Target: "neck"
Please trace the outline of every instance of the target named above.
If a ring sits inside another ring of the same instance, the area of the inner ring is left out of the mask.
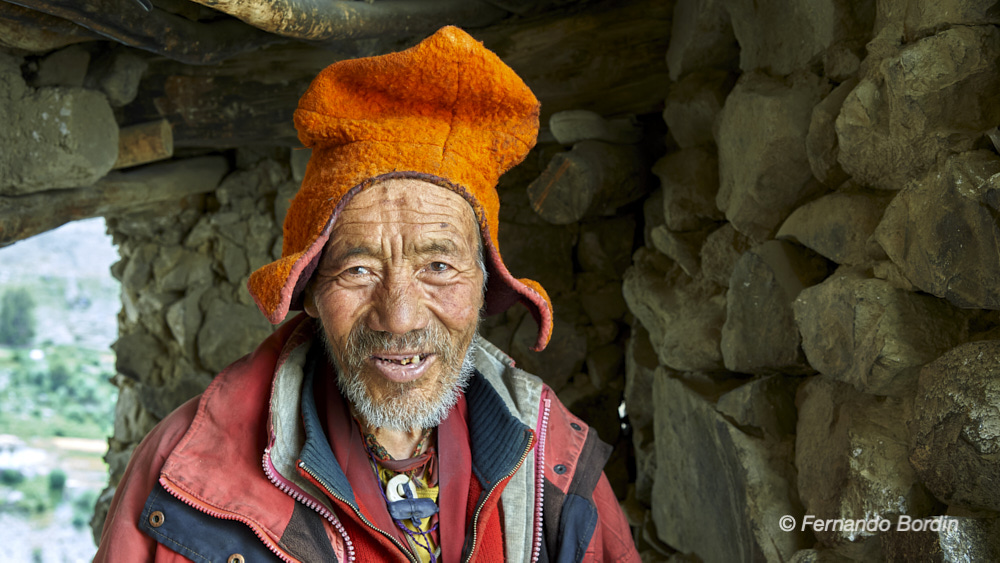
[[[356,416],[363,432],[373,434],[378,442],[389,454],[394,459],[408,459],[413,457],[415,449],[423,436],[423,428],[413,428],[406,430],[401,430],[373,427],[359,416]],[[422,448],[420,454],[426,447],[426,443]]]

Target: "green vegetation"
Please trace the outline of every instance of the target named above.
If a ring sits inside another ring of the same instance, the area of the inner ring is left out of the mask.
[[[14,434],[22,438],[64,436],[103,439],[111,434],[117,390],[109,381],[114,373],[113,354],[109,351],[102,352],[71,346],[46,346],[34,352],[22,349],[0,349],[0,433]]]
[[[31,293],[26,288],[13,288],[5,291],[0,299],[0,344],[4,344],[9,346],[22,347],[29,345],[34,339],[36,332],[35,303]]]
[[[114,371],[114,355],[109,351],[102,352],[71,346],[45,346],[35,350],[0,347],[0,433],[14,434],[24,439],[56,437],[71,437],[104,439],[111,434],[117,390],[109,381]],[[80,529],[87,528],[97,497],[97,491],[70,490],[67,486],[67,474],[57,467],[47,474],[26,475],[17,469],[0,469],[0,512],[15,513],[34,520],[48,521],[59,504],[69,503],[72,508],[72,525]]]
[[[4,494],[5,501],[0,502],[1,509],[19,513],[32,517],[38,517],[47,515],[62,501],[65,493],[65,486],[66,474],[60,470],[55,469],[48,476],[38,475],[28,478],[21,474],[14,484],[0,489]]]
[[[93,490],[85,490],[72,501],[73,511],[72,524],[75,528],[80,529],[87,528],[90,524],[90,520],[93,515],[96,502],[98,498],[98,493]]]

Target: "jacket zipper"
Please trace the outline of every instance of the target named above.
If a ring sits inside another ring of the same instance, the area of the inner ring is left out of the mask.
[[[347,553],[347,562],[354,562],[356,558],[352,542],[339,519],[321,503],[305,493],[297,491],[292,485],[286,483],[276,475],[270,460],[269,448],[262,459],[263,470],[270,481],[280,490],[298,502],[320,514],[334,526],[343,539]]]
[[[407,558],[411,563],[420,563],[419,557],[415,559],[413,554],[395,539],[392,535],[377,527],[370,522],[362,515],[358,509],[351,505],[348,501],[338,494],[326,483],[314,473],[307,468],[303,462],[299,461],[297,466],[310,475],[315,480],[323,486],[331,495],[344,504],[351,507],[360,520],[370,528],[381,534],[390,540]]]
[[[540,556],[541,544],[543,537],[543,508],[545,464],[545,447],[551,403],[551,399],[543,399],[544,404],[541,417],[536,454],[536,481],[535,524],[534,543],[532,548],[531,563],[536,563]]]
[[[297,563],[297,560],[292,558],[271,541],[269,536],[248,519],[239,516],[231,513],[220,512],[210,508],[202,503],[191,498],[185,493],[174,489],[173,484],[164,477],[161,476],[160,483],[170,494],[187,505],[212,517],[224,520],[232,520],[239,521],[247,525],[264,545],[279,558],[287,563]]]
[[[476,547],[479,517],[483,507],[495,491],[501,482],[505,481],[512,477],[522,465],[531,449],[534,445],[534,440],[532,438],[522,454],[520,460],[507,475],[500,479],[492,486],[487,494],[479,504],[473,517],[472,526],[472,541],[470,550],[468,555],[464,561],[468,563],[475,552]]]

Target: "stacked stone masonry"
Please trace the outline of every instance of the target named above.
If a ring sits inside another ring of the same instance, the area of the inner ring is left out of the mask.
[[[1000,492],[997,460],[1000,429],[1000,159],[997,145],[1000,116],[999,16],[992,2],[907,0],[866,2],[770,0],[677,1],[667,59],[673,83],[663,111],[671,147],[653,168],[662,185],[644,202],[646,239],[624,276],[623,293],[634,319],[626,352],[626,405],[634,442],[636,474],[627,504],[645,561],[995,561],[1000,559]],[[842,522],[886,520],[859,530]],[[840,527],[802,524],[839,519]]]
[[[531,352],[536,326],[522,307],[483,320],[481,333],[543,379],[615,449],[606,471],[624,506],[644,561],[1000,561],[1000,244],[1000,16],[991,0],[675,0],[666,58],[671,84],[660,114],[600,115],[581,109],[554,114],[527,160],[501,179],[500,248],[512,273],[540,281],[554,299],[556,328],[546,352]],[[122,254],[112,273],[123,283],[116,383],[120,392],[107,458],[112,476],[92,523],[97,528],[134,447],[163,416],[204,389],[213,376],[272,331],[246,292],[247,275],[280,254],[282,221],[309,154],[289,147],[249,147],[174,156],[204,184],[163,171],[169,185],[186,184],[174,197],[102,212]],[[101,182],[115,163],[121,109],[133,99],[146,63],[129,49],[91,50],[70,46],[39,57],[0,50],[0,122],[0,196],[30,196]],[[875,522],[876,529],[816,528],[805,521]],[[926,519],[947,524],[915,531],[898,528],[900,522]]]

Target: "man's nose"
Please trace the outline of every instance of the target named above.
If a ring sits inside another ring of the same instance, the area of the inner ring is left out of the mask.
[[[409,276],[390,274],[383,287],[374,294],[373,314],[369,317],[369,327],[373,330],[387,332],[400,335],[415,330],[426,328],[429,321],[429,312],[423,299],[418,282]]]

